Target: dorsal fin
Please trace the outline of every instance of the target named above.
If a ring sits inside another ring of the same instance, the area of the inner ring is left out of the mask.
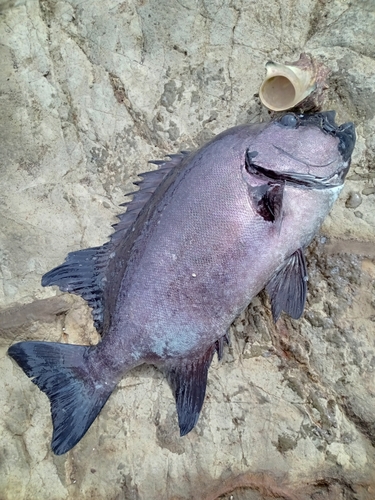
[[[42,278],[42,286],[48,286],[57,285],[63,291],[77,294],[84,298],[92,309],[94,324],[99,333],[102,334],[106,314],[110,318],[114,304],[110,303],[109,296],[117,295],[121,280],[118,275],[118,269],[111,269],[110,264],[120,246],[124,245],[129,235],[129,231],[134,225],[142,210],[150,201],[154,193],[166,178],[171,170],[180,165],[189,153],[185,151],[178,154],[169,155],[169,159],[165,160],[150,161],[160,167],[156,170],[139,174],[142,179],[133,183],[139,187],[138,191],[131,193],[134,199],[121,205],[127,207],[126,212],[118,216],[119,222],[113,226],[116,230],[111,236],[109,241],[100,247],[90,248],[69,253],[63,264],[46,273]],[[107,287],[107,281],[111,281],[111,286]]]

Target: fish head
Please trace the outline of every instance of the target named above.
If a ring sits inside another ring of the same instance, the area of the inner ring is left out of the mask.
[[[335,111],[329,111],[312,114],[299,114],[289,113],[273,121],[255,137],[247,151],[246,168],[249,174],[266,180],[270,179],[309,188],[324,189],[342,185],[350,166],[351,156],[356,140],[354,124],[350,121],[339,126],[335,123]]]

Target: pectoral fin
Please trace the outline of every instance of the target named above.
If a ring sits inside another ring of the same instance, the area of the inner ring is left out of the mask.
[[[176,401],[177,412],[181,436],[188,434],[195,426],[198,420],[205,396],[208,371],[210,365],[214,354],[216,350],[215,344],[202,357],[192,360],[179,360],[178,364],[170,365],[165,369],[167,379],[170,385]]]
[[[283,266],[275,274],[266,286],[266,289],[270,297],[273,317],[275,322],[279,319],[282,311],[286,312],[290,316],[295,319],[299,319],[303,312],[306,299],[307,289],[307,282],[308,278],[307,274],[305,258],[302,249],[297,249],[285,262]]]
[[[256,211],[260,215],[267,221],[279,223],[282,217],[282,209],[283,201],[284,183],[269,183],[258,186],[248,188]]]

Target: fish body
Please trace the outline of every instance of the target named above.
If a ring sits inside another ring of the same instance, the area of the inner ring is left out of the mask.
[[[301,316],[305,303],[307,274],[303,251],[318,230],[341,190],[355,142],[354,126],[350,122],[339,127],[334,123],[334,112],[307,115],[288,114],[274,122],[238,126],[223,132],[196,152],[171,155],[170,160],[157,162],[159,169],[146,174],[110,240],[104,246],[70,253],[64,264],[45,274],[42,285],[58,285],[60,289],[82,295],[93,309],[94,323],[103,338],[97,346],[88,347],[42,342],[22,342],[11,346],[9,352],[35,384],[50,397],[54,430],[51,448],[57,454],[65,453],[81,439],[123,375],[138,364],[152,363],[164,371],[175,397],[181,435],[187,434],[196,424],[204,399],[208,369],[215,351],[220,359],[230,325],[264,286],[270,295],[274,320],[284,311],[296,319]]]

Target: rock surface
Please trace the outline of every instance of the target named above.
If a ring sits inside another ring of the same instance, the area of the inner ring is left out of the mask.
[[[0,274],[1,392],[0,499],[69,499],[148,500],[164,499],[302,500],[370,500],[375,498],[375,123],[375,1],[252,0],[146,0],[114,1],[0,0],[0,131],[1,151]],[[136,174],[151,168],[146,162],[183,149],[194,148],[221,131],[242,122],[269,119],[257,96],[266,60],[287,61],[297,59],[302,50],[322,59],[331,69],[328,109],[337,109],[339,122],[351,120],[357,125],[358,140],[348,181],[340,198],[308,253],[309,281],[308,305],[300,322],[284,317],[273,326],[266,297],[262,293],[232,327],[232,342],[220,364],[215,360],[210,371],[206,400],[197,428],[182,440],[179,436],[174,402],[164,377],[153,367],[139,367],[124,378],[83,440],[69,453],[58,458],[50,451],[51,425],[48,400],[5,354],[12,342],[23,339],[92,343],[98,342],[87,306],[80,299],[40,287],[41,274],[61,263],[69,251],[104,243]]]

